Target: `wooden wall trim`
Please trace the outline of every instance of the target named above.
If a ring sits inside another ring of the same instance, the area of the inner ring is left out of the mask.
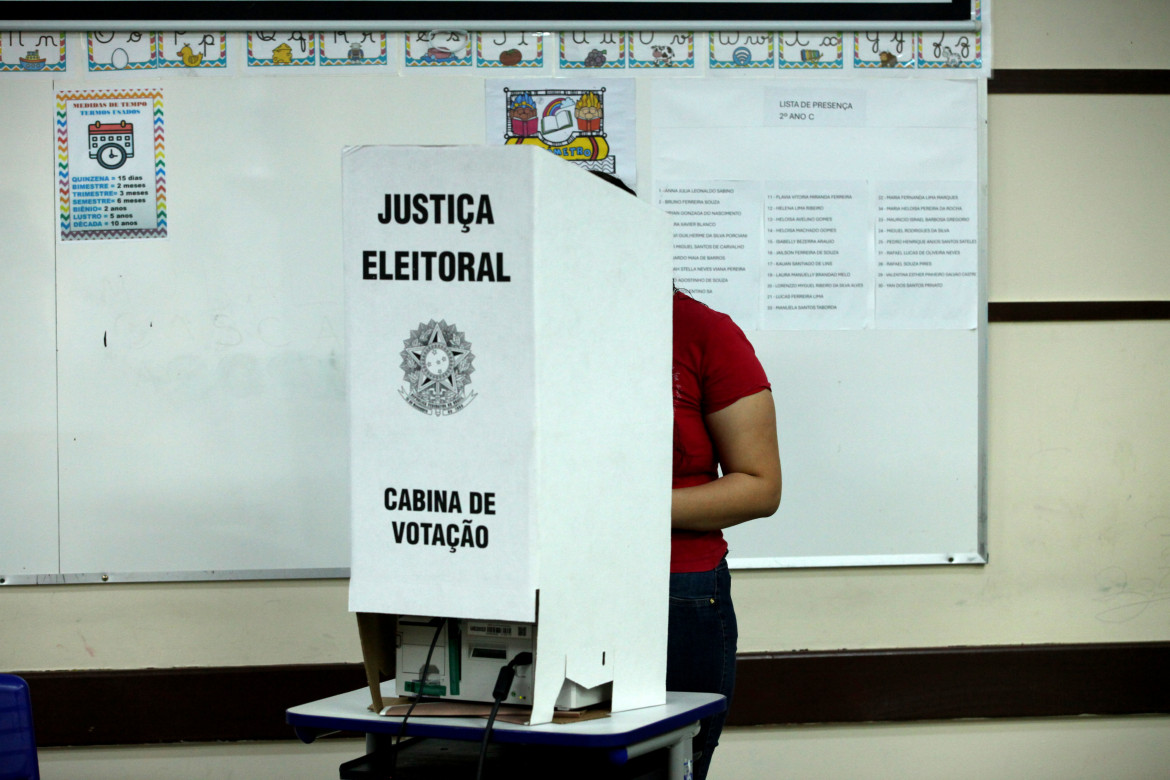
[[[938,719],[1170,713],[1170,677],[1164,673],[1170,658],[1170,642],[1124,644],[1004,646],[740,655],[737,667],[737,694],[728,722],[737,725],[933,720]]]
[[[284,721],[286,708],[365,686],[365,676],[362,664],[322,664],[281,666],[33,672],[19,673],[29,684],[37,743],[42,747],[287,739],[295,736]]]
[[[995,69],[988,83],[988,94],[1105,94],[1160,95],[1170,94],[1170,70],[1158,69]]]
[[[1161,320],[1170,319],[1170,301],[1067,301],[1045,302],[988,302],[988,322],[993,323],[1022,322],[1055,322],[1133,320]]]
[[[928,720],[933,719],[1170,713],[1170,642],[1116,644],[1008,646],[817,652],[750,653],[739,656],[737,689],[728,723],[740,726],[774,724]],[[291,666],[34,672],[20,673],[30,684],[38,744],[44,747],[215,741],[274,740],[294,738],[283,717],[287,707],[365,686],[362,664],[323,664]]]
[[[1097,94],[1170,95],[1170,69],[996,69],[988,83],[988,94]],[[1151,320],[1170,319],[1170,301],[1070,301],[1066,302],[992,302],[988,304],[988,322],[1027,322],[1131,320]]]

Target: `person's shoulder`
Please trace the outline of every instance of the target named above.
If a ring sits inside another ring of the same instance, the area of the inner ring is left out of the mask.
[[[720,328],[730,326],[735,327],[733,322],[729,316],[712,308],[681,291],[674,291],[674,314],[677,322],[705,331],[715,328]]]
[[[703,318],[714,316],[718,316],[720,313],[680,290],[674,291],[674,306],[676,314],[681,313],[688,317]]]

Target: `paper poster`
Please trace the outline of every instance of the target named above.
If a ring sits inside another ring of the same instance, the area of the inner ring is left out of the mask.
[[[913,68],[917,65],[916,34],[911,32],[883,32],[857,32],[853,34],[854,42],[854,56],[853,67],[859,69],[887,68],[896,69],[906,69]]]
[[[472,35],[464,31],[418,31],[404,33],[405,57],[405,65],[410,68],[437,68],[441,69],[460,68],[472,68],[474,64]]]
[[[631,187],[637,189],[634,85],[623,79],[579,79],[495,80],[486,81],[486,143],[490,145],[535,145],[587,169],[616,175]]]
[[[876,296],[877,326],[884,328],[975,328],[977,323],[978,279],[978,209],[976,189],[972,183],[922,182],[884,183],[878,188],[876,238],[878,273]]]
[[[334,32],[318,32],[317,37],[319,48],[319,65],[326,67],[344,67],[388,65],[387,36],[385,32]]]
[[[43,72],[58,73],[66,70],[66,46],[64,33],[5,31],[0,33],[0,72]]]
[[[758,182],[728,181],[675,181],[659,183],[655,205],[674,216],[674,281],[676,286],[709,306],[727,314],[745,330],[759,330],[758,307],[760,268],[760,212],[761,188]]]
[[[818,32],[797,31],[778,33],[778,64],[781,69],[819,70],[841,70],[844,66],[843,32]]]
[[[86,35],[88,71],[94,72],[153,69],[157,64],[158,34],[144,31],[116,32],[91,32]]]
[[[567,70],[585,69],[598,70],[618,70],[626,68],[626,56],[627,40],[625,32],[603,31],[560,32],[559,68]]]
[[[57,142],[60,202],[60,237],[62,241],[124,238],[161,238],[167,235],[163,100],[162,89],[61,91],[57,95]]]
[[[249,68],[295,68],[316,65],[316,34],[312,32],[298,31],[282,32],[247,32],[247,64]]]
[[[227,67],[227,34],[223,32],[166,32],[157,34],[158,46],[157,66],[163,68],[190,69],[221,69]]]
[[[628,65],[631,69],[650,70],[663,73],[678,69],[695,69],[695,50],[693,33],[655,31],[657,32],[632,32],[628,33],[629,47]]]
[[[770,84],[765,90],[765,105],[764,124],[771,126],[794,127],[864,127],[866,123],[867,105],[867,92],[862,89],[838,86],[831,82],[821,83],[813,88],[806,82],[802,85],[782,84]]]
[[[656,190],[660,198],[686,196],[693,201],[662,205],[669,210],[684,206],[696,224],[675,227],[676,257],[676,274],[726,280],[720,285],[695,283],[701,300],[732,315],[739,323],[752,322],[743,312],[752,306],[761,329],[964,329],[975,327],[978,301],[977,90],[974,82],[869,78],[823,80],[790,78],[783,80],[722,80],[719,84],[656,82],[652,116]],[[714,265],[704,266],[708,250],[724,250],[714,237],[733,237],[734,252],[713,251]],[[717,272],[725,268],[743,269],[737,274]],[[694,235],[697,227],[714,235]]]
[[[498,32],[479,32],[476,37],[476,65],[481,68],[507,68],[538,69],[544,67],[544,41],[546,34],[542,33],[519,31],[502,31]]]
[[[918,39],[918,64],[920,68],[977,69],[982,67],[982,38],[979,33],[965,32],[933,32],[919,34]]]
[[[709,35],[709,68],[716,70],[749,70],[774,68],[776,52],[773,33],[768,32],[711,31]]]
[[[767,182],[764,205],[765,264],[761,294],[762,329],[858,329],[874,327],[874,274],[869,229],[868,188],[865,181],[843,182]]]

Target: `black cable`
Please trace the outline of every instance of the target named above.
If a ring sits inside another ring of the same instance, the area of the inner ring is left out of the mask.
[[[406,724],[416,705],[424,697],[427,678],[429,674],[431,659],[442,629],[446,626],[446,618],[440,618],[431,641],[423,667],[420,671],[420,675],[418,691],[407,710],[400,725],[400,729],[391,751],[390,762],[390,772],[392,776],[396,768],[396,762],[399,745],[404,735]]]
[[[483,772],[487,750],[494,722],[503,699],[507,697],[514,679],[516,666],[529,665],[534,661],[531,652],[520,652],[506,666],[502,667],[498,675],[493,691],[493,703],[484,732],[477,768],[476,779],[482,780]]]

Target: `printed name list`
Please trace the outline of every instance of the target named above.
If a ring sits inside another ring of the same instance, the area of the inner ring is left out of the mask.
[[[975,187],[966,183],[900,183],[880,187],[877,193],[876,247],[878,270],[876,297],[876,321],[879,328],[974,328],[977,324],[978,225]]]
[[[873,327],[873,276],[867,250],[868,199],[866,182],[768,182],[764,204],[765,264],[761,302],[763,329],[855,329]]]
[[[758,182],[730,181],[665,183],[659,187],[657,205],[674,216],[674,276],[676,285],[710,306],[731,316],[741,327],[755,328],[757,321],[758,282],[760,271],[759,236],[759,207],[761,188]]]

